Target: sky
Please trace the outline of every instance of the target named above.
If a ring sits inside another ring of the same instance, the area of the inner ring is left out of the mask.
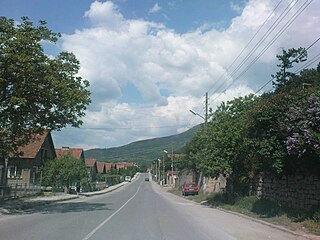
[[[79,75],[90,82],[90,87],[92,103],[87,107],[84,123],[79,129],[68,127],[52,134],[55,146],[81,147],[85,149],[121,146],[135,141],[178,134],[204,121],[201,117],[191,114],[190,109],[204,116],[205,92],[209,94],[209,107],[214,110],[224,101],[254,93],[271,79],[271,75],[277,71],[277,62],[276,55],[281,53],[282,49],[307,47],[320,37],[320,0],[211,0],[117,0],[110,1],[68,0],[0,0],[0,15],[19,21],[22,16],[27,16],[35,23],[40,20],[47,20],[48,27],[55,32],[60,32],[62,36],[56,45],[43,43],[44,51],[53,57],[62,51],[72,51],[80,61]],[[320,54],[320,42],[316,42],[308,51],[308,62],[295,66],[295,70],[308,64]],[[259,93],[272,90],[272,84],[268,83]],[[308,67],[314,67],[319,60]]]

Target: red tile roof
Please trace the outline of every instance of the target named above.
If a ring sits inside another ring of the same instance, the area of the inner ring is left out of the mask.
[[[105,167],[105,163],[103,162],[97,162],[97,167],[98,173],[105,173],[106,172]]]
[[[65,156],[66,155],[70,154],[73,158],[80,159],[81,159],[82,153],[83,153],[83,149],[81,148],[72,148],[64,147],[62,148],[57,148],[55,149],[57,157]]]
[[[32,138],[33,140],[28,144],[24,146],[18,148],[18,152],[20,152],[23,154],[18,157],[20,158],[31,158],[29,159],[35,158],[37,154],[40,150],[45,140],[49,133],[49,131],[45,131],[42,135],[38,134],[34,134]],[[12,154],[11,157],[13,157]]]
[[[93,166],[97,163],[96,159],[90,158],[86,159],[85,160],[85,165],[88,167],[95,167]]]
[[[119,162],[117,163],[116,164],[116,169],[126,169],[126,167],[125,163]]]
[[[111,168],[113,165],[113,163],[106,162],[105,164],[106,172],[109,172]]]

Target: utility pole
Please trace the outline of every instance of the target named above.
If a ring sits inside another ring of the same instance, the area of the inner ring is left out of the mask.
[[[173,172],[174,169],[173,164],[173,145],[170,147],[172,147],[171,160],[172,164],[171,165],[171,175],[172,183],[172,187],[174,187],[174,183]]]
[[[208,92],[206,92],[205,97],[205,126],[206,126],[208,119]]]
[[[165,180],[165,155],[163,155],[163,179],[162,186],[164,186]]]
[[[200,114],[192,110],[189,110],[191,113],[200,117],[204,120],[204,129],[206,129],[208,120],[208,92],[206,92],[205,97],[205,115],[204,117]],[[201,185],[200,187],[202,176],[203,175],[201,171],[200,174],[198,181],[198,186],[200,189]]]
[[[205,119],[204,125],[204,129],[206,129],[208,120],[208,92],[206,92],[205,97],[205,116],[204,121]],[[201,187],[201,182],[203,177],[203,173],[201,171],[199,177],[198,182],[198,186],[200,190]]]

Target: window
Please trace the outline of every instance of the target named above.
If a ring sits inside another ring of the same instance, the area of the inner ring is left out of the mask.
[[[9,166],[8,169],[7,177],[10,178],[22,178],[22,169],[16,166]]]

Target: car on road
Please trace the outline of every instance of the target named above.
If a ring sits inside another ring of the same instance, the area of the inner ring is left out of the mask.
[[[145,181],[149,181],[149,178],[147,177],[146,176]]]
[[[131,177],[129,176],[125,176],[125,181],[127,182],[131,182]]]
[[[185,182],[182,187],[182,195],[186,196],[189,195],[198,195],[199,189],[196,183],[190,182],[192,183],[188,182]]]

